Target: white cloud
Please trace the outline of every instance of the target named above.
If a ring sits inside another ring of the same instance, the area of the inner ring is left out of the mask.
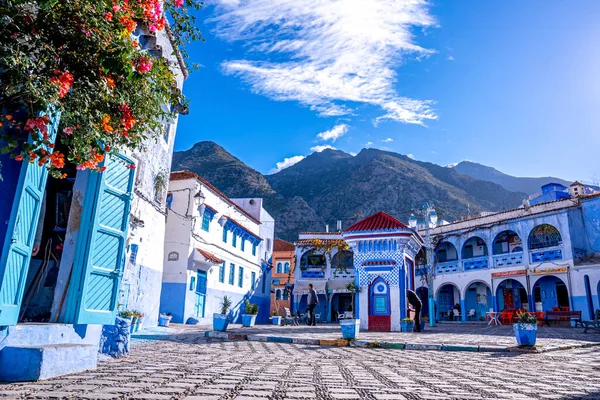
[[[414,160],[415,158],[413,154],[410,153],[406,155],[407,157]]]
[[[387,138],[381,141],[385,143],[389,143],[393,142],[393,139],[392,138]]]
[[[369,147],[373,145],[374,143],[370,141],[366,143],[365,146],[365,147]]]
[[[340,137],[347,133],[349,128],[348,125],[344,124],[335,125],[332,129],[318,134],[317,137],[318,138],[324,141],[331,140],[334,142]]]
[[[349,152],[350,155],[354,157],[355,156],[358,154],[354,152]]]
[[[416,45],[412,31],[416,28],[426,28],[436,25],[429,13],[427,0],[220,0],[215,7],[215,16],[210,20],[216,24],[215,33],[222,38],[231,42],[239,41],[248,46],[248,55],[245,59],[229,60],[222,63],[223,73],[237,75],[251,86],[253,91],[278,101],[297,101],[324,116],[353,115],[357,103],[372,105],[383,110],[383,114],[375,118],[374,123],[387,120],[423,125],[427,120],[438,119],[431,107],[432,101],[406,98],[398,94],[403,82],[395,70],[413,56],[418,59],[430,55],[433,51]]]
[[[448,61],[453,61],[454,59],[455,58],[451,55],[450,54],[447,58]]]
[[[438,152],[433,150],[430,152],[434,155],[438,155]]]
[[[297,155],[292,157],[286,158],[285,157],[283,161],[276,163],[276,168],[272,169],[269,173],[272,174],[276,173],[297,163],[304,159],[305,157],[301,155]]]
[[[324,150],[329,149],[336,150],[336,148],[330,145],[319,145],[312,147],[309,149],[313,152],[321,152]]]

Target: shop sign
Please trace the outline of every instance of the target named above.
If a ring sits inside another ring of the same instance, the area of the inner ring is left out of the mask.
[[[502,272],[492,273],[492,278],[497,278],[506,277],[517,276],[526,275],[527,271],[528,270],[515,270],[513,271],[508,271]]]
[[[566,267],[562,267],[564,268],[548,268],[531,270],[533,274],[551,274],[564,273],[568,272],[568,268]]]

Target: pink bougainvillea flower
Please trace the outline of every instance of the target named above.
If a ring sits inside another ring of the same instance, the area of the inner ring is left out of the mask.
[[[183,0],[175,0],[174,3],[176,7],[180,7],[183,6],[184,2]]]
[[[24,159],[22,155],[17,155],[15,158],[15,160],[21,162],[19,161],[23,161],[23,159]]]
[[[67,127],[63,129],[63,132],[67,135],[72,135],[73,131],[73,127]]]
[[[113,14],[111,12],[107,12],[105,15],[105,17],[106,21],[111,22],[113,18]]]
[[[137,62],[136,66],[136,70],[141,73],[146,73],[151,71],[153,66],[152,59],[149,57],[140,57]]]
[[[121,8],[120,5],[113,5],[112,9],[115,13],[116,12],[120,11]]]

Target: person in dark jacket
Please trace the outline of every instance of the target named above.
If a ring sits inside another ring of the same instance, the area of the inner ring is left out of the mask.
[[[316,326],[315,309],[318,304],[318,297],[315,290],[313,289],[313,285],[309,283],[308,287],[309,291],[308,295],[308,299],[309,309],[308,307],[309,315],[309,325],[314,326]]]
[[[409,304],[413,306],[415,310],[414,327],[414,332],[421,332],[420,320],[420,316],[422,307],[422,303],[420,299],[416,293],[408,288],[407,293],[407,299]]]

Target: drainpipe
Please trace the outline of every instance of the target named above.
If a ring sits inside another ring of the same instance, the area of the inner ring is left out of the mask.
[[[570,310],[574,310],[573,296],[571,282],[571,278],[570,273],[571,269],[568,265],[567,270],[567,278],[570,306]]]
[[[528,272],[526,276],[527,289],[528,301],[528,305],[529,311],[535,311],[535,304],[532,303],[534,299],[531,287],[529,269]]]

